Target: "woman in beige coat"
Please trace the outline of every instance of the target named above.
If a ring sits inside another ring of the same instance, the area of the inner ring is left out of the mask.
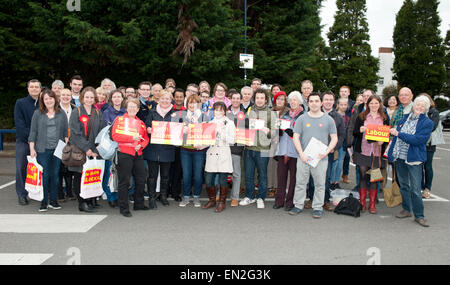
[[[225,208],[226,199],[228,190],[227,179],[228,174],[233,172],[232,159],[230,145],[234,145],[236,132],[234,122],[229,119],[225,116],[226,112],[226,105],[222,102],[217,102],[213,104],[214,118],[211,123],[217,123],[216,134],[216,142],[215,146],[211,146],[206,153],[205,176],[205,182],[209,200],[202,208],[206,209],[214,207],[216,204],[216,194],[214,182],[216,175],[219,175],[220,195],[218,204],[214,212],[222,212]]]

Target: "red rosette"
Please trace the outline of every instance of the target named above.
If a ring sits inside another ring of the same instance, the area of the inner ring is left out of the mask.
[[[83,123],[85,130],[85,134],[87,137],[87,124],[89,120],[89,117],[87,115],[83,115],[81,116],[80,117],[80,122]]]

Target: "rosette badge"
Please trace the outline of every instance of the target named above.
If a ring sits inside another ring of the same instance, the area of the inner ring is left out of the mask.
[[[89,117],[87,115],[83,115],[81,116],[80,117],[80,122],[83,123],[85,129],[85,133],[87,136],[87,124],[89,120]]]

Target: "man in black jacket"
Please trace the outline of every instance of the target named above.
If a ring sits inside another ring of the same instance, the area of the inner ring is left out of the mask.
[[[28,205],[27,197],[28,193],[25,189],[25,183],[27,172],[27,157],[30,153],[28,141],[31,125],[31,120],[35,110],[39,107],[39,95],[41,91],[41,84],[38,80],[34,79],[28,82],[27,85],[29,96],[16,100],[14,111],[14,118],[16,129],[16,144],[15,148],[16,162],[16,190],[18,197],[19,205]]]

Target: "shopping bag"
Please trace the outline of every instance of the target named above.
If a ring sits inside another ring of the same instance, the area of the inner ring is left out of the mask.
[[[83,170],[81,179],[80,196],[84,199],[86,199],[100,196],[103,194],[102,181],[104,170],[105,161],[101,159],[92,158],[94,159],[87,159],[86,163],[83,166]]]
[[[387,187],[383,189],[384,200],[387,206],[390,207],[394,207],[401,204],[402,202],[402,197],[401,195],[400,188],[396,180],[396,174],[394,170],[394,176],[392,181],[392,185],[391,187]]]
[[[27,174],[25,184],[25,188],[28,192],[28,197],[39,202],[43,200],[44,196],[43,190],[42,179],[43,169],[41,165],[37,162],[36,157],[27,156],[28,163],[27,168]]]
[[[109,178],[108,181],[108,185],[111,193],[116,192],[118,192],[118,175],[116,166],[113,162],[111,165]]]

